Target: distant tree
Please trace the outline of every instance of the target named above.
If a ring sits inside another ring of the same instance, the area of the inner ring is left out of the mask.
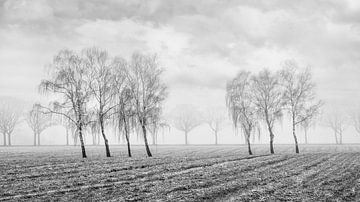
[[[308,144],[308,132],[310,128],[310,127],[314,125],[314,123],[313,119],[310,119],[306,120],[301,123],[300,122],[300,126],[304,133],[305,144]]]
[[[242,71],[237,74],[237,75],[234,79],[228,82],[226,89],[226,101],[230,116],[233,122],[235,129],[240,127],[244,134],[248,147],[248,152],[251,156],[252,154],[250,143],[251,134],[255,132],[258,124],[257,117],[257,106],[255,101],[256,97],[253,96],[253,87],[250,72]]]
[[[91,97],[91,90],[88,81],[86,80],[88,72],[83,58],[77,54],[69,50],[60,50],[55,56],[52,63],[49,67],[49,78],[42,81],[39,87],[40,91],[46,93],[53,93],[60,101],[51,102],[49,107],[42,107],[45,113],[51,113],[60,115],[65,117],[75,125],[80,141],[83,159],[87,157],[85,149],[83,130],[86,125],[90,122],[87,105]]]
[[[265,123],[269,132],[270,140],[270,150],[271,154],[274,154],[273,142],[274,140],[274,133],[273,131],[275,122],[281,119],[283,115],[282,112],[283,103],[281,87],[279,79],[279,75],[276,73],[271,73],[268,69],[264,69],[254,76],[252,76],[252,86],[251,88],[253,92],[254,100],[258,113],[260,119],[262,119]]]
[[[19,124],[22,113],[22,107],[21,102],[14,98],[7,97],[3,97],[1,98],[0,99],[0,131],[3,135],[3,145],[6,146],[7,144],[6,135],[8,138],[8,145],[11,146],[11,136],[17,124]]]
[[[333,130],[336,144],[342,144],[343,132],[346,128],[347,120],[345,116],[341,113],[337,112],[331,112],[333,113],[329,113],[325,119],[324,124],[329,127]]]
[[[210,128],[214,133],[215,142],[214,142],[216,146],[218,143],[218,134],[222,127],[225,120],[224,110],[222,108],[218,107],[212,107],[208,109],[207,109],[204,115],[205,116],[204,118],[205,122]]]
[[[167,96],[166,85],[161,81],[161,77],[163,70],[159,66],[158,60],[156,56],[146,55],[135,53],[132,56],[131,62],[129,66],[129,70],[126,75],[129,86],[132,106],[134,107],[134,115],[136,119],[138,125],[140,126],[145,144],[146,151],[148,156],[151,157],[152,155],[148,143],[148,138],[147,133],[148,129],[157,125],[159,120],[162,113],[162,105]]]
[[[104,141],[106,154],[107,157],[111,157],[108,140],[105,133],[105,126],[106,122],[110,117],[111,113],[115,106],[113,99],[114,99],[114,91],[113,87],[114,83],[114,75],[112,74],[112,70],[111,61],[106,51],[95,48],[84,49],[83,52],[85,60],[86,71],[88,71],[87,77],[92,96],[94,97],[95,107],[96,120],[98,121],[99,128]]]
[[[295,152],[299,154],[299,149],[298,142],[296,134],[296,126],[303,124],[308,124],[312,118],[319,114],[320,107],[322,106],[322,102],[316,100],[315,84],[312,80],[312,76],[309,70],[310,69],[300,70],[295,62],[291,61],[286,61],[283,68],[280,73],[281,77],[281,83],[283,87],[283,96],[284,106],[291,118],[292,126],[292,133],[295,143]]]
[[[54,125],[54,122],[52,120],[51,114],[44,114],[41,110],[41,106],[38,104],[34,104],[32,108],[27,114],[26,120],[29,126],[32,130],[34,135],[34,146],[38,145],[39,146],[41,145],[40,138],[41,140],[40,136],[43,131],[53,125]]]
[[[354,128],[357,132],[359,135],[360,133],[360,108],[356,108],[358,109],[354,109],[354,110],[350,115],[351,118],[351,122]]]
[[[189,132],[195,128],[203,123],[203,118],[202,120],[201,113],[192,105],[179,105],[173,110],[172,115],[172,121],[175,128],[184,132],[185,138],[185,145],[189,144],[188,140],[188,136]]]

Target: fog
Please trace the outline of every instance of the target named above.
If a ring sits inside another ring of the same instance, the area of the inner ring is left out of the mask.
[[[162,78],[168,89],[168,96],[164,103],[164,114],[168,116],[177,105],[191,104],[201,111],[217,106],[226,109],[225,97],[226,83],[234,77],[239,70],[246,70],[256,73],[265,67],[273,71],[281,70],[284,60],[294,60],[302,67],[311,69],[316,87],[317,98],[323,100],[322,114],[317,120],[317,124],[309,130],[309,143],[335,143],[332,130],[323,123],[327,114],[336,111],[347,115],[358,108],[360,101],[360,14],[360,4],[357,0],[339,1],[303,1],[296,4],[289,4],[285,1],[205,1],[201,2],[187,1],[176,2],[170,1],[110,1],[105,3],[101,1],[50,1],[0,0],[0,97],[14,97],[22,101],[26,111],[36,102],[46,103],[53,98],[39,93],[38,87],[42,79],[46,79],[46,67],[52,60],[59,50],[66,48],[78,51],[84,48],[95,46],[108,51],[111,56],[121,56],[128,59],[135,51],[158,54],[160,66],[165,70]],[[219,133],[219,144],[245,144],[242,134],[236,134],[230,119],[226,115],[227,119]],[[209,127],[204,123],[189,132],[189,144],[214,144],[214,138]],[[42,145],[65,145],[65,129],[60,126],[54,126],[45,130],[41,135]],[[275,144],[293,144],[293,139],[289,117],[284,117],[281,122],[275,124]],[[19,123],[12,135],[12,145],[32,145],[33,135],[24,118]],[[184,133],[172,127],[159,132],[158,144],[184,144]],[[360,136],[348,121],[343,137],[343,143],[360,143]],[[268,143],[269,139],[266,129],[262,126],[260,141],[256,138],[254,143]],[[108,135],[110,144],[120,144],[117,140],[109,128]],[[143,144],[142,138],[131,136],[133,144]],[[298,133],[299,142],[304,143],[303,133],[299,128]],[[85,143],[92,144],[91,134],[87,134]]]

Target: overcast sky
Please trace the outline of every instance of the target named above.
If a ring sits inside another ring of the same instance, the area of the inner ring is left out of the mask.
[[[279,69],[283,61],[289,59],[296,60],[300,66],[311,67],[316,82],[319,98],[323,99],[329,107],[345,108],[360,102],[360,0],[337,1],[307,0],[302,1],[276,0],[245,0],[241,1],[223,0],[181,0],[122,1],[78,0],[7,0],[0,0],[0,96],[14,96],[30,101],[35,101],[41,98],[36,89],[41,79],[45,77],[44,67],[60,49],[67,48],[78,50],[92,45],[108,50],[111,55],[120,55],[127,58],[134,51],[142,51],[158,54],[162,65],[165,69],[164,81],[168,84],[170,94],[166,104],[167,110],[178,104],[191,103],[198,106],[225,105],[224,97],[226,81],[233,77],[238,70],[248,70],[256,72],[265,67],[275,70]]]

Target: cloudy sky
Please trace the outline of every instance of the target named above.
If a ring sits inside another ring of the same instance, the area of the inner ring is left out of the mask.
[[[300,1],[278,0],[221,0],[176,0],[103,1],[97,0],[0,0],[0,96],[13,96],[33,102],[42,98],[37,91],[37,85],[45,75],[44,66],[51,61],[54,54],[60,49],[67,48],[78,50],[91,46],[98,46],[109,51],[111,55],[120,55],[127,58],[134,50],[158,54],[162,65],[165,69],[164,81],[168,84],[170,93],[166,106],[167,110],[178,104],[191,103],[198,106],[224,106],[224,88],[227,80],[233,77],[238,70],[248,70],[256,72],[265,67],[275,70],[279,69],[283,61],[289,59],[296,60],[300,66],[311,67],[316,82],[319,97],[326,102],[327,107],[345,108],[360,102],[360,2],[356,0],[339,1],[335,0],[308,0]]]

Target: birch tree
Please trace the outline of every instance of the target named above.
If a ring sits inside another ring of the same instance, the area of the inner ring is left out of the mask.
[[[346,128],[348,120],[346,118],[343,114],[335,111],[336,112],[332,112],[328,113],[326,118],[325,119],[325,125],[331,128],[333,132],[336,144],[342,144],[343,133]]]
[[[113,100],[114,96],[113,83],[114,76],[112,73],[111,68],[112,68],[110,59],[107,52],[103,50],[96,48],[91,48],[83,50],[83,52],[88,73],[88,81],[92,96],[93,96],[96,104],[95,109],[96,118],[99,124],[99,128],[104,141],[106,154],[107,158],[111,156],[109,146],[108,139],[105,133],[105,125],[107,121],[110,117],[110,115],[115,106]]]
[[[172,120],[174,127],[178,129],[179,130],[184,132],[185,141],[185,145],[189,145],[188,136],[189,132],[203,123],[203,120],[201,116],[199,111],[192,105],[179,105],[173,110],[172,115]]]
[[[207,124],[214,134],[214,144],[217,145],[218,143],[218,134],[221,129],[222,129],[224,121],[225,121],[225,116],[223,112],[222,108],[218,107],[212,107],[208,109],[207,109],[204,115],[205,115],[204,119],[206,124]]]
[[[3,145],[6,146],[8,142],[9,147],[10,146],[12,145],[11,138],[12,135],[15,128],[19,123],[22,115],[22,107],[20,102],[14,98],[2,97],[4,98],[0,98],[0,131],[3,135]]]
[[[128,157],[132,156],[131,152],[131,148],[130,135],[136,126],[136,118],[135,116],[136,112],[135,108],[133,104],[133,100],[132,96],[134,95],[127,77],[129,69],[129,65],[127,61],[121,58],[116,58],[113,60],[114,82],[114,89],[116,93],[115,100],[117,104],[115,109],[115,113],[113,115],[113,119],[114,125],[118,133],[119,137],[125,139],[127,146]]]
[[[162,114],[162,105],[167,96],[166,85],[161,81],[161,77],[163,70],[159,65],[156,55],[145,55],[138,53],[134,53],[130,63],[129,70],[126,75],[129,86],[130,92],[131,102],[134,108],[134,115],[139,126],[142,132],[144,142],[147,155],[150,157],[152,156],[148,143],[148,131],[152,126],[156,126]]]
[[[41,106],[38,104],[34,104],[32,108],[28,113],[26,119],[26,120],[30,128],[32,129],[34,137],[34,143],[33,141],[34,146],[38,145],[39,147],[41,144],[41,133],[46,129],[55,124],[54,123],[52,120],[51,114],[44,114],[41,110]]]
[[[309,69],[300,70],[294,62],[290,61],[286,61],[283,68],[280,73],[281,77],[281,83],[283,87],[283,94],[282,98],[284,102],[284,106],[291,118],[292,128],[292,134],[294,139],[295,145],[295,152],[299,153],[298,139],[296,133],[296,128],[300,125],[305,122],[306,123],[314,117],[319,114],[320,107],[322,106],[322,102],[317,100],[316,101],[315,84],[312,80],[312,76]]]
[[[88,81],[86,79],[87,69],[82,57],[70,50],[60,50],[55,56],[52,63],[49,66],[49,78],[42,81],[39,87],[40,91],[44,93],[50,93],[57,97],[58,101],[51,102],[48,107],[42,106],[44,113],[50,113],[63,116],[73,123],[76,127],[81,146],[82,155],[83,159],[87,157],[85,147],[83,132],[84,128],[90,121],[87,106],[91,96],[91,92]]]
[[[282,110],[283,104],[282,97],[282,93],[279,79],[279,75],[276,73],[272,73],[267,69],[261,71],[256,75],[252,76],[252,85],[251,89],[253,90],[254,100],[256,107],[258,111],[259,118],[263,120],[267,127],[269,133],[270,141],[270,153],[274,155],[274,149],[273,144],[275,135],[274,134],[274,128],[275,122],[281,119],[283,115]]]
[[[236,129],[240,127],[245,136],[248,148],[249,155],[253,154],[251,149],[250,140],[251,134],[255,132],[256,126],[258,125],[257,116],[258,111],[254,96],[253,95],[253,87],[250,72],[242,71],[236,75],[236,77],[227,83],[226,92],[226,102],[231,119],[235,128]]]

